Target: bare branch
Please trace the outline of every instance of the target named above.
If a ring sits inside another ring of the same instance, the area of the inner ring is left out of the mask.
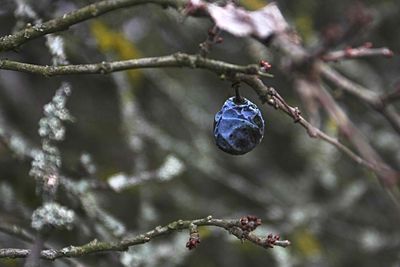
[[[41,250],[41,259],[54,260],[58,258],[69,257],[78,257],[94,253],[114,251],[125,251],[130,247],[148,242],[157,237],[169,234],[175,231],[186,229],[190,229],[191,225],[204,226],[213,226],[227,230],[231,234],[242,240],[244,239],[264,248],[267,248],[275,246],[286,247],[290,245],[290,241],[286,240],[276,240],[271,243],[270,237],[260,237],[243,229],[241,220],[233,220],[213,219],[210,215],[206,218],[194,220],[180,220],[172,222],[164,226],[157,226],[152,230],[140,235],[114,242],[101,242],[96,239],[82,246],[69,246],[58,250],[52,249]],[[5,249],[0,249],[0,258],[24,258],[28,256],[31,251],[27,249],[3,248]]]
[[[84,7],[82,8],[65,14],[61,17],[56,18],[40,24],[40,23],[26,28],[15,33],[15,34],[4,36],[0,38],[0,52],[16,49],[21,45],[29,41],[50,33],[66,30],[71,26],[92,18],[97,17],[103,14],[117,9],[129,7],[137,5],[153,3],[164,7],[168,7],[170,6],[178,9],[187,1],[181,0],[104,0]]]
[[[176,53],[176,54],[160,57],[154,57],[119,61],[107,62],[104,61],[100,63],[92,64],[67,65],[63,66],[46,66],[24,63],[8,60],[0,60],[0,69],[11,70],[49,76],[79,74],[103,74],[130,69],[147,68],[185,67],[207,69],[220,74],[231,75],[236,73],[255,74],[267,77],[271,77],[271,75],[261,71],[258,65],[254,64],[243,66],[236,65],[216,60],[209,59],[196,55],[192,55],[181,53]]]

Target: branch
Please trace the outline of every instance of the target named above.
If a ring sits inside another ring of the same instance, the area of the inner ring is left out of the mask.
[[[92,18],[94,18],[114,10],[133,6],[143,4],[153,3],[165,7],[173,7],[177,9],[183,6],[186,1],[182,0],[105,0],[97,3],[91,4],[80,9],[67,13],[62,16],[40,24],[40,23],[26,28],[15,33],[15,34],[4,36],[0,38],[0,52],[12,50],[29,41],[48,34],[60,31],[66,30],[71,26]]]
[[[148,242],[157,237],[169,234],[175,231],[191,228],[192,225],[201,226],[213,226],[225,229],[231,234],[242,240],[244,239],[264,248],[267,248],[275,246],[286,247],[290,245],[290,241],[286,240],[279,241],[279,237],[271,241],[271,235],[264,238],[258,236],[250,232],[247,232],[245,227],[243,227],[243,218],[239,220],[231,220],[213,219],[210,215],[206,218],[194,220],[178,220],[162,227],[158,226],[152,230],[140,235],[114,242],[101,242],[96,239],[82,246],[69,246],[58,250],[52,249],[41,250],[41,259],[54,260],[58,258],[69,257],[78,257],[99,252],[120,251],[126,251],[129,247],[142,244]],[[4,248],[6,249],[0,249],[0,258],[24,258],[28,256],[31,251],[27,249]]]
[[[8,60],[0,60],[0,69],[10,70],[37,74],[45,76],[67,75],[76,74],[105,74],[123,70],[143,68],[155,68],[178,67],[201,68],[216,72],[220,74],[232,75],[236,73],[255,74],[266,77],[271,77],[271,75],[261,71],[258,65],[254,64],[243,66],[236,65],[216,60],[209,59],[196,55],[192,55],[181,53],[177,53],[175,54],[166,56],[145,58],[108,62],[104,61],[100,63],[90,64],[85,64],[58,66],[46,66],[24,63]]]

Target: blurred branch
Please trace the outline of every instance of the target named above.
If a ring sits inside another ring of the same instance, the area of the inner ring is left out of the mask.
[[[221,61],[206,58],[196,55],[191,55],[183,53],[176,53],[176,54],[165,56],[117,61],[96,63],[97,64],[85,64],[58,66],[46,66],[24,63],[8,60],[0,60],[0,69],[12,70],[16,71],[32,73],[47,76],[79,74],[105,74],[123,70],[143,68],[180,67],[198,68],[207,69],[222,74],[233,74],[237,73],[254,74],[262,76],[271,77],[270,74],[260,71],[259,65],[254,64],[243,66],[236,65]]]
[[[393,91],[386,94],[381,97],[383,103],[387,104],[400,100],[400,85],[397,85],[397,88]]]
[[[39,148],[35,147],[18,132],[6,119],[4,115],[2,110],[0,110],[0,143],[14,154],[17,158],[32,157],[39,152]]]
[[[296,42],[290,34],[282,34],[275,37],[272,44],[275,48],[279,49],[282,54],[287,57],[295,73],[300,77],[304,77],[304,80],[307,84],[307,91],[312,90],[311,97],[315,97],[319,101],[321,105],[327,112],[337,123],[341,132],[352,144],[357,150],[363,160],[366,164],[362,164],[372,169],[386,186],[391,186],[395,184],[399,177],[399,172],[390,167],[380,156],[358,129],[351,121],[348,117],[346,112],[340,107],[329,93],[325,89],[322,84],[320,76],[325,76],[327,71],[332,69],[323,62],[310,56],[304,48],[300,44]],[[341,83],[348,91],[361,98],[371,102],[376,99],[373,92],[360,86],[355,86],[355,83],[338,74],[336,83]],[[392,112],[391,115],[396,114]],[[360,162],[358,159],[356,162]]]
[[[320,68],[321,75],[327,79],[332,82],[337,86],[356,97],[370,106],[382,114],[388,121],[396,131],[400,134],[400,116],[393,107],[388,106],[392,99],[396,97],[396,93],[383,96],[352,81],[339,73],[332,68],[321,63]],[[386,99],[390,99],[389,101]]]
[[[194,225],[199,226],[213,226],[227,230],[231,234],[242,240],[247,240],[255,244],[264,248],[268,248],[276,246],[285,247],[290,246],[290,241],[286,240],[280,241],[277,235],[275,239],[270,235],[266,237],[259,237],[251,232],[257,226],[248,229],[246,224],[243,223],[243,218],[239,220],[233,220],[213,219],[210,215],[206,218],[194,220],[178,220],[170,223],[162,227],[158,226],[152,230],[140,235],[114,242],[101,242],[96,239],[82,246],[70,246],[57,250],[53,249],[41,250],[41,259],[53,260],[64,257],[77,257],[99,252],[114,251],[125,251],[130,247],[148,242],[157,237],[165,235],[177,231],[190,228]],[[24,258],[28,256],[31,251],[27,249],[4,248],[0,250],[0,258]]]
[[[172,155],[168,155],[164,163],[157,169],[152,171],[143,171],[135,175],[130,176],[124,173],[119,173],[114,175],[109,178],[107,182],[110,188],[117,192],[119,192],[134,186],[151,180],[154,181],[168,181],[175,177],[179,175],[183,172],[185,168],[183,163],[179,159]]]
[[[87,217],[94,223],[99,223],[97,229],[101,228],[106,231],[97,231],[105,238],[120,238],[126,234],[126,228],[124,224],[119,220],[104,209],[100,205],[97,197],[91,189],[98,188],[99,183],[93,184],[86,180],[76,181],[65,176],[63,176],[61,181],[61,185],[65,190],[71,197],[78,200],[81,207],[84,211]]]
[[[19,226],[15,225],[11,225],[4,223],[3,222],[0,226],[0,232],[6,233],[6,234],[18,237],[20,239],[27,242],[31,242],[34,241],[34,235],[33,235],[26,230]]]
[[[329,61],[337,61],[345,59],[351,59],[367,57],[375,56],[379,56],[392,57],[393,55],[393,51],[386,47],[380,48],[371,48],[363,46],[355,48],[353,48],[349,47],[343,50],[335,51],[327,53],[322,56],[322,60],[326,62]]]
[[[11,35],[7,35],[0,38],[0,52],[12,50],[29,41],[48,34],[60,31],[66,30],[71,26],[92,18],[97,17],[103,14],[114,10],[128,7],[138,5],[151,3],[166,7],[170,6],[176,8],[181,8],[186,1],[184,0],[104,0],[84,7],[82,8],[65,14],[61,17],[56,18],[43,23],[39,23],[35,25],[30,26]]]

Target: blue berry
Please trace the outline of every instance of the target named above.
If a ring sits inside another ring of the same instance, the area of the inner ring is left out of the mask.
[[[214,124],[214,135],[217,146],[222,150],[230,154],[237,155],[245,154],[255,148],[262,140],[264,132],[264,121],[261,112],[255,104],[243,97],[239,103],[233,96],[232,98],[227,99],[219,112],[215,115]]]

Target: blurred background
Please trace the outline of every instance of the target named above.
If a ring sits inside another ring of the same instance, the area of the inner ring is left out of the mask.
[[[213,228],[200,228],[202,244],[191,252],[184,246],[188,238],[187,231],[171,234],[122,253],[112,252],[87,256],[77,259],[81,264],[100,266],[252,266],[400,266],[400,216],[399,209],[372,173],[358,165],[331,145],[309,137],[305,130],[284,114],[266,105],[262,106],[255,93],[245,85],[240,92],[261,108],[266,124],[264,139],[256,149],[242,156],[231,156],[221,151],[215,146],[212,133],[213,117],[227,98],[233,95],[231,84],[205,69],[147,69],[121,72],[108,75],[76,75],[47,78],[37,75],[0,70],[0,132],[8,141],[0,144],[0,225],[18,225],[31,234],[31,214],[41,203],[41,199],[35,192],[35,179],[29,175],[31,159],[24,151],[27,140],[34,147],[39,147],[38,123],[43,114],[43,106],[50,101],[62,82],[69,82],[73,91],[66,106],[75,120],[66,124],[66,138],[58,145],[62,158],[62,173],[67,177],[58,188],[57,201],[75,212],[76,220],[74,229],[53,232],[46,245],[56,248],[87,243],[95,238],[108,241],[132,234],[138,234],[178,219],[195,219],[211,215],[215,218],[238,218],[252,213],[264,221],[256,231],[261,234],[278,233],[293,243],[291,247],[265,250],[247,242],[243,244],[224,230]],[[68,62],[75,64],[168,55],[176,52],[197,53],[212,24],[208,19],[184,17],[176,11],[149,5],[115,11],[72,27],[59,35],[63,38]],[[380,57],[345,61],[331,64],[342,73],[367,87],[389,92],[399,87],[400,5],[397,0],[361,1],[373,13],[374,21],[348,43],[336,49],[372,42],[375,47],[387,46],[397,54],[391,59]],[[222,32],[223,42],[213,46],[208,57],[238,64],[256,64],[262,59],[271,62],[274,78],[265,80],[266,85],[274,86],[290,105],[305,109],[296,92],[291,74],[279,69],[280,59],[276,52],[249,38],[238,38]],[[319,42],[322,32],[332,24],[346,25],[345,13],[355,1],[329,0],[278,1],[277,4],[292,27],[297,30],[306,48],[312,50]],[[400,164],[400,137],[379,114],[355,98],[330,85],[329,91],[386,162],[398,169]],[[43,37],[29,42],[16,51],[2,53],[1,58],[45,65],[52,65],[52,59]],[[59,0],[32,0],[26,2],[44,21],[96,1]],[[16,13],[17,0],[0,0],[0,36],[9,34],[25,23]],[[29,244],[12,235],[0,232],[0,247],[29,248]],[[334,137],[338,134],[336,123],[322,113],[318,126]],[[241,0],[240,4],[253,11],[268,3],[262,0]],[[22,266],[23,260],[0,259],[0,266]],[[116,191],[105,186],[108,182],[117,187],[127,178],[131,184]],[[58,260],[54,262],[43,261],[43,266],[66,266],[71,263]]]

